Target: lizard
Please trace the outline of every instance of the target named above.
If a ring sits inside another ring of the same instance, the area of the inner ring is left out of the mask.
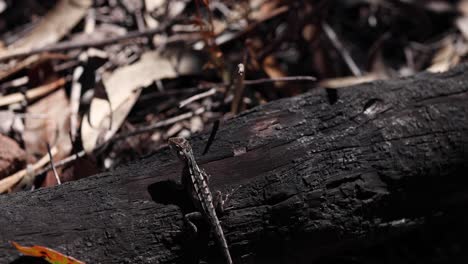
[[[194,205],[199,211],[186,214],[185,219],[195,233],[197,231],[197,227],[189,220],[191,219],[203,217],[208,222],[213,233],[217,244],[221,247],[226,263],[231,264],[233,263],[223,230],[217,215],[214,203],[215,202],[219,205],[223,205],[222,201],[215,201],[208,185],[208,181],[209,175],[202,169],[198,165],[195,159],[191,145],[187,139],[180,137],[173,137],[169,139],[169,144],[171,148],[176,154],[180,160],[184,165],[181,181],[183,186],[190,192],[190,196]]]

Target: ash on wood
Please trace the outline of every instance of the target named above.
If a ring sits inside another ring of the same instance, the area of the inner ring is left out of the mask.
[[[235,263],[386,263],[390,262],[407,263],[443,263],[466,258],[468,234],[466,208],[468,201],[468,66],[462,66],[443,74],[420,74],[411,78],[372,83],[339,90],[337,101],[331,106],[324,91],[317,91],[293,98],[281,100],[244,112],[221,127],[208,155],[200,156],[208,135],[203,134],[191,139],[201,166],[211,175],[211,189],[229,190],[242,185],[232,196],[230,208],[221,220]],[[8,263],[19,256],[6,242],[11,239],[22,244],[38,244],[50,247],[89,263],[178,263],[201,256],[209,263],[220,263],[221,257],[213,241],[193,251],[184,228],[183,215],[185,200],[171,181],[180,178],[182,166],[167,149],[115,171],[55,187],[0,197],[0,263]]]

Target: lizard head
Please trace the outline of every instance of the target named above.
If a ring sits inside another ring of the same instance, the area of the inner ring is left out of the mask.
[[[192,150],[191,146],[188,140],[184,138],[180,137],[172,137],[167,141],[169,141],[169,145],[171,148],[182,161],[184,161],[188,158],[186,157],[191,154]]]

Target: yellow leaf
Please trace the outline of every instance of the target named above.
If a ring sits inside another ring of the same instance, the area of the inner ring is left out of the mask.
[[[39,257],[43,258],[52,264],[86,264],[83,262],[75,259],[75,258],[61,254],[61,253],[46,247],[40,246],[35,245],[31,247],[22,246],[15,242],[11,241],[10,242],[17,250],[26,255],[35,257]]]

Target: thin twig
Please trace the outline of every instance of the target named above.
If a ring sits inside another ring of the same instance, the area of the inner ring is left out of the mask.
[[[149,126],[142,127],[130,132],[118,135],[109,140],[115,141],[123,139],[139,134],[152,131],[159,128],[166,126],[171,125],[180,121],[190,118],[194,116],[199,115],[205,112],[205,108],[201,107],[194,111],[185,113],[168,119],[157,122]]]
[[[28,169],[23,169],[1,180],[0,181],[0,193],[4,193],[10,189],[22,179],[23,179],[23,177],[27,175]],[[32,165],[32,170],[34,171],[42,167],[49,162],[49,155],[44,155],[38,162]],[[53,157],[57,152],[57,147],[54,146],[51,151]]]
[[[66,165],[84,156],[85,156],[86,152],[83,150],[79,152],[78,152],[63,159],[55,163],[55,167],[58,168]],[[36,174],[35,176],[40,175],[52,169],[52,166],[49,165],[44,168],[37,173]]]
[[[234,97],[232,101],[231,108],[231,113],[236,114],[239,112],[244,92],[245,84],[244,86],[245,76],[245,68],[244,64],[240,63],[238,66],[237,79],[236,77],[235,84]]]
[[[8,50],[0,53],[0,61],[2,61],[14,58],[27,56],[39,53],[48,52],[58,52],[70,50],[86,48],[93,47],[100,47],[115,44],[119,42],[135,38],[146,37],[165,32],[165,30],[172,24],[176,21],[172,21],[171,23],[161,27],[156,28],[152,28],[141,31],[131,31],[125,35],[97,40],[86,40],[78,42],[74,41],[67,41],[58,43],[44,47],[29,49],[31,48],[25,49],[21,48]]]
[[[5,82],[0,85],[0,93],[2,94],[8,89],[25,85],[29,82],[29,77],[27,76],[22,76],[22,77],[9,81]]]
[[[259,84],[276,82],[295,81],[314,81],[318,80],[314,77],[312,76],[285,76],[287,77],[270,78],[266,78],[254,80],[244,80],[244,84],[247,85],[255,85]]]
[[[74,142],[78,129],[78,118],[79,118],[78,114],[80,103],[81,89],[82,87],[80,81],[79,83],[79,79],[82,75],[84,71],[84,70],[83,66],[76,67],[73,73],[73,78],[70,97],[70,132],[71,138]]]
[[[149,100],[165,96],[170,96],[183,94],[192,93],[202,90],[207,90],[211,87],[222,87],[227,85],[221,83],[208,83],[192,87],[175,90],[168,90],[157,92],[151,94],[143,95],[138,99],[142,101]],[[257,85],[267,83],[282,82],[305,81],[316,81],[316,78],[312,76],[286,76],[288,77],[269,78],[265,78],[254,80],[244,80],[244,85]]]
[[[182,108],[187,105],[193,102],[213,95],[216,93],[216,89],[215,88],[211,88],[210,90],[194,95],[184,100],[179,103],[179,108]]]
[[[356,76],[362,76],[362,73],[359,68],[354,61],[348,51],[344,47],[340,40],[338,38],[336,34],[333,30],[327,23],[322,23],[322,27],[325,33],[332,43],[337,51],[338,51],[349,68],[352,73]]]
[[[28,90],[25,94],[27,99],[34,99],[41,96],[51,92],[63,86],[66,82],[66,78],[60,78],[50,83]],[[0,106],[3,106],[11,104],[20,102],[25,99],[25,98],[24,94],[20,93],[16,93],[14,94],[8,95],[1,97],[0,98]]]
[[[192,87],[175,90],[167,90],[154,92],[150,94],[145,95],[141,95],[139,99],[141,101],[152,100],[156,98],[172,96],[177,95],[183,95],[185,94],[198,92],[201,90],[208,90],[213,86],[218,86],[223,84],[217,83],[211,83],[213,84],[205,85],[205,84]]]
[[[54,165],[53,157],[50,146],[47,142],[47,149],[49,157],[50,163],[50,165],[52,168],[57,181],[57,184],[60,185],[61,185],[61,181],[59,177],[58,173],[55,166]]]
[[[220,119],[217,119],[213,124],[213,125],[208,141],[202,154],[203,155],[205,155],[208,151],[213,142],[219,128],[220,122],[221,122]]]
[[[350,87],[350,86],[373,81],[381,79],[385,79],[385,76],[381,76],[377,74],[370,73],[359,77],[353,76],[343,77],[333,78],[321,80],[318,84],[318,86],[327,88],[334,89],[345,87]]]

